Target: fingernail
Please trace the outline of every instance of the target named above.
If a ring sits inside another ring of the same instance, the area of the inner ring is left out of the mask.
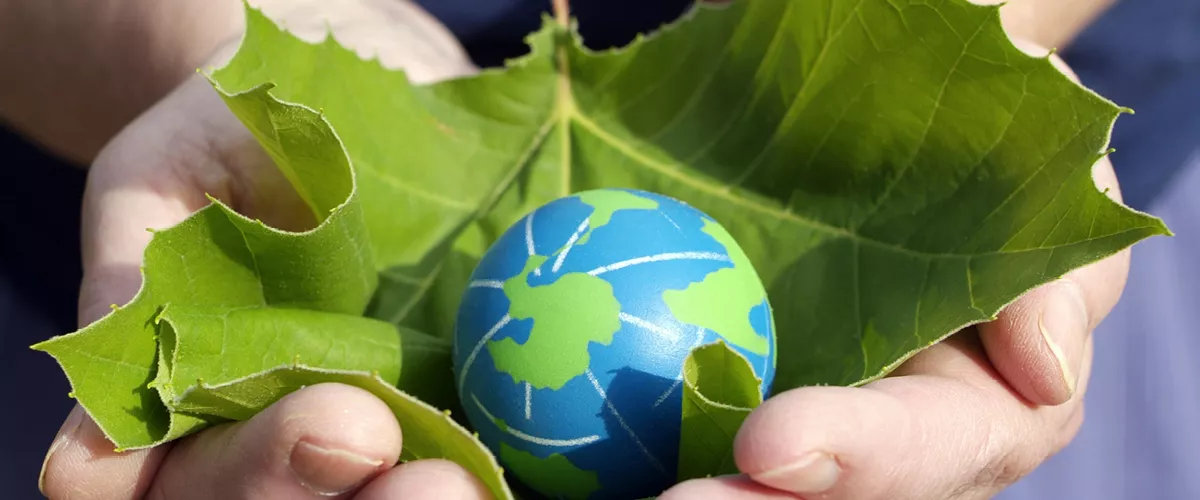
[[[832,456],[822,452],[812,452],[792,463],[751,476],[755,481],[770,487],[795,493],[806,494],[814,494],[826,491],[835,486],[840,474],[840,468]]]
[[[62,425],[54,440],[51,444],[43,460],[38,479],[38,489],[45,495],[44,483],[46,470],[51,458],[64,444],[70,440],[81,424],[84,413],[82,407],[76,405],[69,414]]]
[[[327,496],[338,495],[349,491],[362,484],[380,470],[383,461],[369,458],[344,450],[327,448],[302,440],[293,447],[290,457],[290,467],[301,484],[314,493]]]
[[[1081,290],[1077,284],[1069,281],[1062,281],[1050,293],[1039,317],[1039,330],[1049,349],[1055,358],[1060,369],[1063,388],[1067,394],[1063,401],[1072,397],[1077,387],[1078,365],[1081,353],[1076,349],[1067,350],[1067,346],[1077,346],[1081,348],[1087,333],[1088,324],[1086,307]]]

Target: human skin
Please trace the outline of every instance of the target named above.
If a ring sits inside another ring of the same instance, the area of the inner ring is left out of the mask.
[[[137,268],[151,229],[171,226],[208,203],[203,193],[211,193],[239,211],[283,228],[300,229],[310,222],[293,217],[300,202],[255,141],[193,69],[206,64],[219,65],[229,56],[242,29],[240,1],[154,2],[147,0],[92,2],[18,0],[0,3],[0,65],[27,68],[20,78],[0,75],[0,118],[54,152],[90,165],[83,217],[84,278],[80,298],[80,325],[100,319],[110,304],[127,302],[141,284]],[[1091,331],[1118,300],[1129,267],[1126,251],[1028,293],[990,322],[960,333],[914,357],[886,378],[860,388],[820,387],[794,389],[768,400],[747,419],[734,444],[740,475],[685,482],[666,492],[664,498],[983,499],[1019,478],[1069,442],[1080,425],[1091,357]],[[76,406],[49,449],[40,484],[50,498],[329,498],[322,493],[336,492],[335,498],[485,498],[480,484],[453,463],[420,461],[393,467],[403,443],[402,430],[384,405],[356,388],[326,383],[297,391],[248,421],[222,425],[152,449],[117,453],[85,412]],[[307,39],[319,38],[328,19],[338,39],[364,53],[380,53],[386,66],[405,68],[415,80],[430,82],[475,71],[450,34],[413,6],[386,0],[295,1],[263,0],[250,2]],[[1009,33],[1045,45],[1067,39],[1103,2],[1094,0],[1014,0],[1001,12]],[[1106,160],[1094,168],[1097,185],[1120,199],[1115,177]]]

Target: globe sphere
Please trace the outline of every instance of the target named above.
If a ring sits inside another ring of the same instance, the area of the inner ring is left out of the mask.
[[[577,193],[547,203],[516,222],[487,250],[472,273],[458,312],[454,344],[454,374],[459,396],[470,423],[509,474],[534,491],[550,498],[642,498],[658,494],[675,482],[680,440],[683,363],[693,348],[721,340],[747,358],[760,380],[764,398],[770,390],[776,363],[774,323],[764,287],[750,261],[727,230],[708,215],[676,199],[640,190],[601,189]]]

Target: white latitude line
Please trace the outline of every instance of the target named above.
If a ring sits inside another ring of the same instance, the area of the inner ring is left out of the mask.
[[[730,258],[723,254],[713,252],[709,252],[687,251],[689,252],[674,252],[634,258],[599,267],[588,272],[590,275],[594,276],[632,266],[647,263],[675,260],[705,260],[727,262],[731,262]]]
[[[683,377],[682,367],[681,372],[669,389],[662,394],[660,396],[652,406],[652,408],[656,408],[661,405],[678,386],[682,383]],[[699,328],[697,332],[696,339],[690,347],[689,350],[693,349],[701,344],[705,335],[705,328]]]
[[[468,288],[486,288],[503,289],[503,282],[499,280],[476,280],[472,281],[468,284]]]
[[[600,436],[596,435],[586,436],[567,440],[544,438],[530,435],[520,431],[506,424],[503,430],[513,436],[525,441],[545,446],[558,447],[571,447],[589,444],[600,440]],[[489,421],[496,423],[498,419],[486,409],[473,393],[472,398],[475,404],[481,412],[485,414]]]
[[[526,420],[531,420],[532,412],[532,405],[531,400],[532,390],[530,382],[525,382],[524,386],[525,390],[525,399],[524,414]]]
[[[557,273],[561,267],[565,259],[574,245],[588,226],[591,218],[583,220],[572,235],[565,244],[565,247],[558,256],[551,270],[552,272]]]
[[[594,375],[589,369],[586,374],[594,389],[603,400],[607,408],[616,419],[619,424],[628,434],[634,441],[640,450],[656,469],[665,474],[666,470],[663,466],[644,445],[620,414],[608,398],[605,392]]]
[[[462,390],[469,370],[477,356],[485,344],[501,329],[509,323],[512,319],[510,315],[506,314],[496,323],[490,329],[479,341],[474,347],[464,364],[460,377],[458,386],[460,391]]]
[[[674,330],[662,327],[640,318],[628,314],[624,312],[619,312],[619,319],[624,322],[634,325],[666,338],[673,342],[678,341],[680,337],[680,333]]]

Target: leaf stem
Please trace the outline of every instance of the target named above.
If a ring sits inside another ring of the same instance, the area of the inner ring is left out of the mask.
[[[569,27],[570,17],[568,2],[568,0],[553,0],[553,9],[556,20],[560,26],[565,28]]]
[[[568,0],[553,0],[553,8],[557,22],[566,34],[558,39],[556,50],[558,65],[558,85],[556,103],[561,153],[561,179],[560,190],[563,197],[572,193],[572,166],[570,132],[571,117],[575,112],[575,105],[571,87],[569,59],[566,44],[570,36],[570,18]]]

